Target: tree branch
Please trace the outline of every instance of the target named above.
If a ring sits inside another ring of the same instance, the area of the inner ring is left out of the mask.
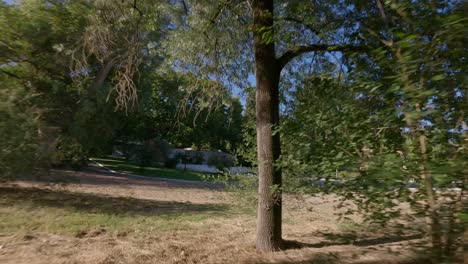
[[[21,77],[19,77],[19,76],[15,74],[4,70],[0,68],[0,72],[5,74],[9,76],[17,79],[21,79]]]
[[[185,0],[180,1],[182,2],[182,4],[186,17],[189,13],[188,6],[187,5],[185,1]]]
[[[117,56],[106,63],[102,64],[93,81],[87,91],[87,96],[91,98],[96,96],[96,94],[98,90],[103,84],[112,69],[115,65],[117,61]]]
[[[219,7],[216,11],[214,15],[211,18],[208,25],[210,26],[215,24],[216,19],[219,17],[229,3],[228,1],[224,1]]]
[[[315,25],[309,24],[304,22],[299,19],[292,17],[283,17],[279,19],[290,22],[295,22],[293,23],[299,24],[310,30],[313,33],[317,35],[321,34],[320,33],[314,26]]]
[[[381,43],[390,48],[393,47],[394,43],[392,39],[387,40],[383,38],[375,31],[365,26],[363,26],[361,27],[371,35],[378,39]]]
[[[210,27],[215,24],[217,18],[218,18],[229,3],[228,4],[228,0],[225,0],[219,7],[216,11],[214,15],[210,18],[210,20],[207,24],[205,30],[204,28],[203,33],[208,39],[208,35],[207,32]]]
[[[137,0],[134,0],[133,4],[133,8],[138,11],[138,13],[141,15],[139,16],[143,16],[143,12],[137,7]]]
[[[311,44],[313,45],[308,45],[295,47],[288,50],[284,53],[277,59],[280,71],[288,63],[294,58],[305,53],[311,52],[322,51],[335,52],[337,51],[345,53],[349,53],[362,52],[368,50],[368,47],[363,46],[349,45],[344,44],[340,45],[340,44],[336,45],[322,44]]]

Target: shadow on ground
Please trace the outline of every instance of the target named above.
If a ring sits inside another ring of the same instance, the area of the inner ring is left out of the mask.
[[[92,213],[121,214],[146,215],[162,215],[203,212],[220,213],[228,209],[226,205],[211,204],[197,204],[168,201],[159,201],[142,199],[138,199],[130,197],[115,197],[86,193],[80,193],[70,192],[63,190],[56,190],[33,188],[7,187],[0,187],[0,206],[9,206],[7,205],[19,202],[29,202],[36,206],[42,206],[60,208],[70,208],[81,211]]]
[[[420,239],[424,236],[421,234],[417,234],[401,236],[397,235],[381,237],[377,237],[361,239],[355,235],[345,234],[334,234],[331,238],[329,234],[325,234],[324,236],[331,240],[317,243],[305,243],[297,241],[285,241],[285,249],[290,249],[313,248],[319,248],[331,246],[344,245],[348,245],[361,246],[363,247],[368,246],[372,246],[405,241]]]
[[[354,260],[352,257],[348,257],[344,258],[333,254],[315,254],[310,256],[304,256],[302,260],[296,260],[298,259],[291,260],[267,261],[261,261],[245,262],[251,264],[344,264],[342,263],[351,264],[426,264],[431,263],[430,259],[426,258],[415,258],[404,260],[392,260],[388,259],[372,260],[360,260],[356,256]]]
[[[375,246],[383,245],[391,243],[407,241],[421,238],[421,235],[412,235],[410,236],[394,236],[364,239],[356,240],[352,242],[339,241],[329,241],[317,243],[304,243],[296,241],[284,241],[285,252],[291,251],[301,253],[291,254],[293,258],[271,260],[263,260],[261,259],[245,262],[251,264],[341,264],[345,263],[348,264],[423,264],[432,263],[428,255],[421,255],[412,250],[405,249],[405,253],[403,254],[397,250],[390,250],[390,247],[384,247],[379,249]],[[345,248],[325,249],[333,246],[350,246]]]

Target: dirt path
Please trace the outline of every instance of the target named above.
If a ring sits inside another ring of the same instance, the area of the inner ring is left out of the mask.
[[[226,196],[221,193],[222,185],[218,183],[189,181],[172,179],[164,179],[110,172],[102,168],[95,166],[90,166],[80,171],[76,172],[72,171],[52,171],[51,178],[59,180],[66,180],[67,184],[60,185],[70,191],[85,193],[94,193],[102,195],[129,197],[140,199],[147,199],[161,201],[169,201],[199,203],[224,203]],[[23,182],[19,184],[26,187],[35,184]],[[50,183],[44,183],[46,186]]]

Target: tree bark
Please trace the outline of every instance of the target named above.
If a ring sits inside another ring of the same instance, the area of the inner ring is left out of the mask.
[[[258,194],[257,228],[256,241],[257,250],[266,252],[280,250],[282,246],[281,228],[282,208],[281,185],[282,187],[281,170],[275,164],[279,157],[281,152],[280,147],[280,138],[279,133],[273,130],[279,126],[279,88],[280,68],[275,53],[273,25],[273,1],[269,0],[258,0],[253,3],[254,23],[254,44],[255,60],[256,82],[256,115],[258,170],[259,179]]]
[[[432,176],[428,168],[427,143],[427,139],[424,134],[420,134],[419,137],[422,160],[421,177],[424,184],[424,188],[426,192],[426,196],[428,208],[428,218],[429,225],[428,232],[431,238],[432,248],[434,256],[433,257],[433,263],[438,263],[442,258],[442,241],[441,226],[439,220],[439,215],[436,195],[433,189]],[[419,105],[417,107],[418,111],[420,111]]]
[[[114,58],[104,64],[102,64],[93,81],[93,82],[87,91],[87,97],[90,98],[95,99],[98,89],[101,88],[108,75],[116,63],[116,59]]]
[[[414,124],[414,120],[409,113],[403,112],[405,117],[405,121],[410,131],[410,136],[414,141],[419,140],[418,148],[419,148],[421,156],[421,168],[420,177],[423,183],[423,189],[426,195],[427,210],[426,215],[428,228],[427,229],[427,233],[431,240],[432,248],[432,263],[440,263],[442,255],[441,256],[442,240],[441,225],[439,221],[439,215],[436,194],[433,189],[433,179],[428,166],[427,139],[423,132]],[[417,91],[416,87],[411,83],[407,68],[405,65],[405,61],[401,52],[401,48],[397,48],[395,54],[397,61],[402,62],[403,67],[402,70],[402,80],[405,91]],[[422,123],[423,119],[423,115],[420,102],[426,100],[421,100],[415,104],[415,109],[419,117],[419,123]],[[422,85],[418,88],[422,90]]]

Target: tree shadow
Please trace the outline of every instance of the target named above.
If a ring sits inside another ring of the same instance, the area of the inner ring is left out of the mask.
[[[125,215],[129,214],[136,215],[160,215],[181,214],[207,212],[215,214],[219,214],[228,209],[228,205],[208,204],[197,204],[169,201],[159,201],[144,199],[140,199],[129,197],[116,197],[86,193],[78,193],[61,190],[55,190],[35,188],[7,187],[0,187],[0,206],[23,202],[29,202],[36,206],[41,206],[59,208],[68,208],[89,213],[101,213],[119,215]]]
[[[302,259],[297,259],[277,260],[273,262],[272,261],[262,260],[257,260],[245,262],[245,264],[273,264],[271,263],[280,264],[335,264],[344,263],[340,259],[332,255],[320,254],[316,254],[314,255],[304,256],[304,258]]]
[[[324,233],[324,236],[331,240],[315,243],[306,243],[297,241],[289,240],[285,240],[283,245],[285,249],[291,249],[314,248],[319,248],[331,246],[344,245],[351,245],[364,247],[369,246],[373,246],[385,244],[405,241],[417,239],[420,239],[424,236],[421,234],[415,234],[403,236],[401,235],[384,236],[376,237],[371,238],[359,239],[356,234],[340,234]]]
[[[339,256],[332,253],[327,254],[323,253],[318,254],[313,254],[305,256],[301,259],[287,260],[278,260],[273,262],[269,261],[257,260],[245,262],[251,264],[273,264],[271,263],[280,264],[340,264],[344,263],[351,264],[383,264],[381,263],[390,264],[392,263],[397,264],[426,264],[431,263],[430,259],[426,257],[411,258],[406,260],[397,260],[393,261],[388,259],[383,260],[361,260],[356,257],[354,258]]]
[[[412,254],[401,257],[400,252],[389,250],[386,248],[379,250],[373,246],[383,245],[385,244],[412,240],[422,238],[422,234],[418,234],[403,236],[393,236],[359,239],[353,234],[333,234],[335,239],[333,240],[316,243],[307,243],[290,240],[283,240],[283,250],[320,249],[311,251],[303,250],[300,254],[294,253],[292,258],[284,259],[284,255],[279,255],[277,259],[273,261],[270,259],[266,260],[260,259],[253,260],[245,263],[256,264],[269,264],[273,263],[278,264],[339,264],[343,263],[354,264],[379,264],[383,263],[390,264],[424,264],[431,263],[430,257],[426,255]],[[347,248],[334,248],[326,249],[326,247],[337,246],[349,246],[347,245],[358,246]],[[361,257],[373,252],[377,254],[372,257]]]

